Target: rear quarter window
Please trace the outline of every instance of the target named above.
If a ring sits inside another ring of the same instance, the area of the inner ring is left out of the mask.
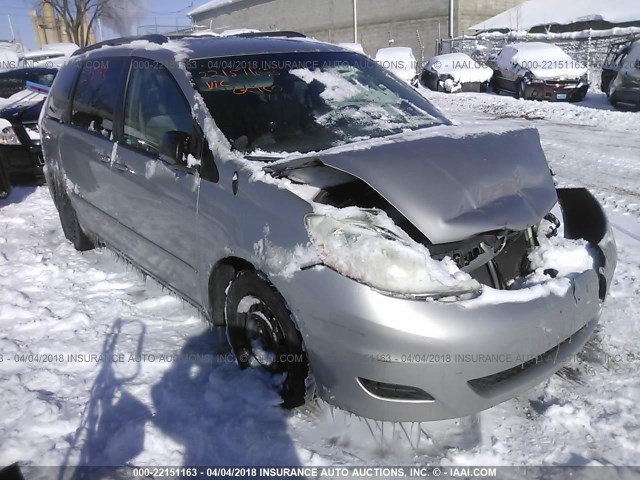
[[[54,81],[50,91],[47,105],[47,109],[45,113],[47,117],[60,121],[65,121],[72,92],[79,69],[78,64],[74,63],[70,63],[59,71]]]
[[[112,139],[114,132],[114,118],[118,103],[122,96],[122,87],[124,78],[128,68],[128,58],[118,57],[92,60],[85,62],[77,80],[72,104],[71,123],[90,132]]]

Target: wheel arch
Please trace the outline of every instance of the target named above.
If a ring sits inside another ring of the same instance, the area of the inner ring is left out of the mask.
[[[233,256],[229,256],[218,261],[213,267],[210,273],[207,287],[208,312],[211,323],[215,326],[225,326],[226,324],[224,313],[226,294],[226,290],[230,282],[237,276],[240,271],[247,270],[256,271],[255,266],[250,262],[242,258]]]

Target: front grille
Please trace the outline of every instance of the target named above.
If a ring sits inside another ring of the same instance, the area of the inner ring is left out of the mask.
[[[545,80],[545,84],[548,86],[559,87],[574,87],[578,85],[580,81],[576,80]]]
[[[491,396],[499,388],[537,365],[541,363],[551,363],[555,364],[558,360],[560,351],[570,343],[574,337],[584,333],[591,324],[587,324],[570,337],[546,352],[530,360],[519,365],[492,375],[474,379],[468,381],[469,386],[477,393],[484,396]]]

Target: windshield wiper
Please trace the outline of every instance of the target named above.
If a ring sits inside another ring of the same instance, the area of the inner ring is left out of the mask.
[[[245,158],[249,160],[261,161],[264,162],[269,163],[281,160],[285,158],[284,156],[276,156],[256,155],[245,155]]]

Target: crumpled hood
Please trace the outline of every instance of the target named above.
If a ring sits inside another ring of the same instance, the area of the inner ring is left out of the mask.
[[[557,200],[554,183],[536,129],[516,127],[511,123],[494,122],[475,126],[439,126],[412,133],[335,148],[313,155],[325,164],[360,178],[384,197],[435,244],[459,241],[480,233],[502,229],[523,230],[539,222],[551,209]]]

